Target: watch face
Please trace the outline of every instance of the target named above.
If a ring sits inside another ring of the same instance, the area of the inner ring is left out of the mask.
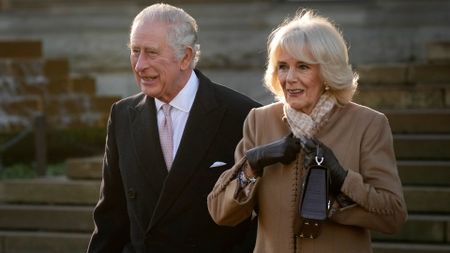
[[[250,183],[252,183],[256,182],[256,178],[247,178],[245,175],[244,171],[241,170],[238,175],[238,177],[237,177],[242,188],[243,187],[244,187]]]

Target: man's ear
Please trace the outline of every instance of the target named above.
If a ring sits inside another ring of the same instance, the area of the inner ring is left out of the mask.
[[[180,66],[181,70],[185,70],[189,69],[194,56],[194,53],[192,48],[190,47],[186,47],[184,53],[183,57],[182,57]]]

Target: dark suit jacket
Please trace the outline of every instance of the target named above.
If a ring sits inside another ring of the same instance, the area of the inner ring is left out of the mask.
[[[234,165],[234,149],[241,138],[243,121],[251,108],[259,106],[256,102],[232,90],[213,83],[196,69],[199,80],[199,86],[170,174],[166,168],[159,140],[154,99],[141,93],[117,102],[112,106],[109,121],[103,168],[103,177],[100,198],[94,212],[95,229],[88,248],[88,253],[113,253],[117,252],[158,253],[190,252],[194,253],[243,252],[251,252],[252,248],[246,250],[236,249],[250,243],[242,243],[242,239],[247,236],[250,221],[245,221],[235,227],[218,226],[212,220],[207,209],[207,197],[221,173]],[[216,161],[226,162],[224,166],[209,168]]]

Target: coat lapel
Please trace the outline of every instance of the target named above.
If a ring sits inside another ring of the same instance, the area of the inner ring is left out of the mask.
[[[184,131],[182,139],[170,172],[165,182],[155,211],[149,226],[148,230],[160,220],[164,215],[168,213],[168,210],[173,203],[181,194],[183,190],[191,179],[194,173],[200,169],[201,163],[213,140],[216,135],[225,112],[225,108],[221,107],[216,101],[214,91],[208,79],[199,73],[196,74],[199,76],[199,88]]]
[[[141,172],[147,179],[150,183],[151,188],[159,195],[163,185],[164,180],[168,174],[166,169],[162,152],[160,147],[158,129],[157,125],[156,110],[153,98],[145,96],[144,97],[141,102],[135,107],[129,107],[130,118],[130,122],[135,151],[137,155]]]

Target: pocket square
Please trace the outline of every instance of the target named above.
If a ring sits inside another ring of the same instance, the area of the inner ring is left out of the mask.
[[[210,167],[211,168],[222,166],[227,164],[226,163],[219,161],[217,161],[213,163]]]

